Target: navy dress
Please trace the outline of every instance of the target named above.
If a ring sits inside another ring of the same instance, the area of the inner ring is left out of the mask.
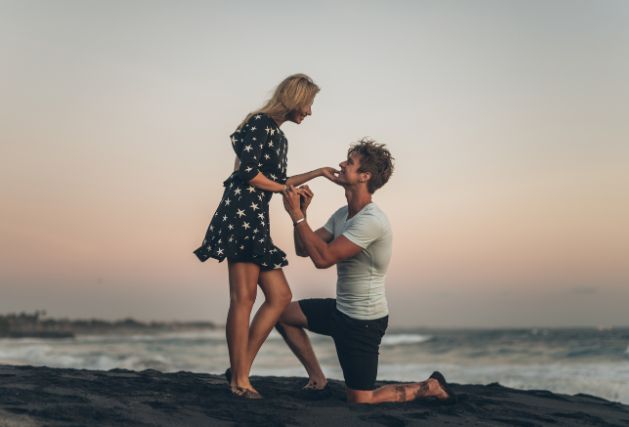
[[[251,186],[247,183],[260,172],[270,179],[282,184],[286,183],[287,155],[288,146],[286,137],[273,120],[267,114],[261,113],[253,116],[240,128],[231,135],[232,146],[240,161],[240,166],[223,183],[225,189],[221,201],[212,218],[201,246],[193,252],[203,262],[210,258],[222,261],[226,258],[236,261],[256,263],[264,270],[270,270],[288,265],[285,253],[274,245],[270,235],[269,201],[274,193]]]

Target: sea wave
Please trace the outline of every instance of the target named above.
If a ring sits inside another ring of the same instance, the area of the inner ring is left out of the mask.
[[[172,332],[158,332],[147,334],[119,334],[97,335],[81,335],[76,338],[83,342],[112,342],[121,341],[144,342],[148,342],[170,340],[181,341],[202,340],[211,341],[218,340],[225,341],[225,331],[222,329],[209,329],[207,330]]]
[[[530,334],[528,330],[503,331],[437,330],[418,329],[390,331],[382,338],[378,379],[408,381],[424,379],[434,370],[443,371],[451,381],[462,383],[483,383],[498,382],[509,387],[546,389],[556,392],[573,394],[581,392],[629,403],[629,347],[629,329],[605,331],[591,330],[551,330],[547,333]],[[229,364],[229,356],[223,329],[202,331],[135,335],[78,336],[74,339],[0,339],[0,363],[43,365],[52,367],[106,370],[116,368],[137,370],[152,369],[168,372],[183,370],[198,372],[222,373]],[[259,352],[252,371],[252,375],[306,375],[305,371],[277,332],[273,331]],[[329,337],[315,334],[308,334],[324,372],[331,378],[342,379],[342,374],[333,340]]]
[[[432,339],[432,335],[410,334],[393,334],[389,335],[385,335],[382,339],[381,346],[391,346],[404,345],[417,344],[421,343],[426,342]]]

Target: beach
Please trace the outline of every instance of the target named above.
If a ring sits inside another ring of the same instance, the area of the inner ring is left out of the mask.
[[[435,401],[418,401],[402,404],[360,405],[347,403],[342,382],[330,380],[330,393],[320,396],[311,396],[299,391],[306,379],[298,377],[253,377],[252,382],[265,397],[259,401],[242,400],[231,395],[223,376],[188,372],[164,373],[155,370],[135,371],[117,369],[106,371],[66,369],[41,367],[0,365],[0,427],[61,426],[330,426],[442,426],[494,425],[499,426],[589,425],[594,426],[629,426],[629,406],[584,394],[564,395],[541,390],[520,390],[504,387],[496,383],[486,385],[454,384],[453,389],[458,396],[458,403],[445,405]]]
[[[381,344],[377,379],[381,381],[407,381],[425,379],[434,369],[443,372],[450,381],[463,384],[485,384],[497,382],[510,388],[548,390],[554,393],[571,395],[585,393],[629,405],[629,329],[489,329],[415,329],[387,331]],[[229,357],[223,328],[164,332],[160,329],[122,333],[117,330],[102,334],[85,335],[76,330],[73,338],[60,339],[38,338],[0,339],[0,364],[42,366],[106,371],[117,368],[139,371],[150,369],[170,373],[184,371],[220,374],[227,368]],[[297,377],[305,375],[305,371],[279,335],[274,330],[258,353],[251,375],[265,377]],[[343,379],[333,341],[328,337],[310,334],[311,340],[325,374],[332,379]]]

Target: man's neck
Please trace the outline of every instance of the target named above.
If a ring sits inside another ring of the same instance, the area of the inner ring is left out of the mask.
[[[348,205],[348,219],[352,217],[362,210],[366,205],[372,202],[372,195],[366,189],[366,187],[345,187],[345,193]]]

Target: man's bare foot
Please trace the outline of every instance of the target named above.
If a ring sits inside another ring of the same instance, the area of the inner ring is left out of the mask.
[[[433,396],[442,401],[452,402],[456,402],[457,398],[453,391],[450,388],[445,378],[439,371],[436,371],[431,374],[428,381],[432,381],[431,387],[435,387]],[[433,384],[436,382],[436,385]]]
[[[449,395],[436,379],[432,378],[431,378],[427,380],[429,387],[430,392],[432,396],[440,400],[446,400],[450,397]]]

